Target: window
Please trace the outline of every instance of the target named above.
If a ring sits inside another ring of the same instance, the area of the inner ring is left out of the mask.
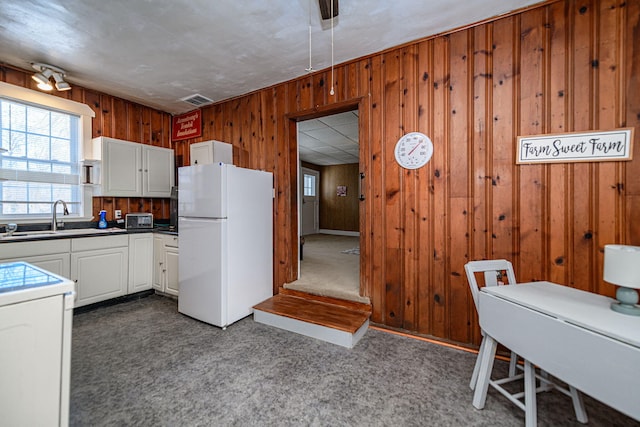
[[[306,196],[316,196],[316,178],[314,175],[304,174],[304,180],[303,195]]]
[[[80,180],[81,170],[80,163],[87,119],[90,124],[90,117],[77,111],[78,107],[71,105],[71,109],[65,107],[67,103],[77,103],[17,87],[9,88],[12,95],[27,95],[19,100],[15,96],[7,97],[4,89],[11,85],[3,84],[0,88],[0,146],[3,150],[0,154],[0,219],[21,222],[32,220],[47,220],[51,217],[53,202],[60,199],[66,202],[69,210],[70,218],[85,218],[91,210],[91,195],[85,192]]]

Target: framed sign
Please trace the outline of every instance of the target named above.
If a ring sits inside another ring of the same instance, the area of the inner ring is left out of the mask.
[[[200,137],[202,134],[202,119],[201,110],[195,110],[188,113],[172,117],[172,141],[177,141],[190,138]]]
[[[595,131],[525,136],[518,136],[517,141],[517,164],[577,162],[614,161],[632,160],[633,128],[622,128],[609,131]]]

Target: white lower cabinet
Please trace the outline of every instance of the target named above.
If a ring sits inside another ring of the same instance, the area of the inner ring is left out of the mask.
[[[76,289],[76,297],[75,308],[117,297],[154,288],[163,293],[177,296],[179,291],[178,266],[178,239],[177,235],[159,234],[150,233],[122,234],[105,236],[58,239],[24,242],[0,243],[0,263],[19,261],[24,261],[74,281]]]
[[[157,290],[164,293],[177,296],[179,291],[178,278],[178,237],[173,235],[161,234],[154,234],[154,238],[153,249],[154,253],[153,268],[153,287]]]
[[[71,239],[71,279],[75,281],[76,285],[77,298],[75,306],[78,307],[127,294],[128,286],[128,235],[112,236]]]
[[[70,259],[69,255],[70,249],[70,243],[68,238],[61,240],[51,240],[35,242],[23,242],[7,243],[0,245],[0,263],[20,261],[27,262],[51,272],[67,278],[70,278]]]
[[[178,266],[178,254],[179,256],[178,248],[172,247],[166,247],[165,256],[165,263],[166,267],[165,276],[166,283],[165,284],[165,292],[177,296],[179,291]]]
[[[142,234],[129,234],[129,240],[128,293],[133,293],[147,290],[152,288],[153,252],[154,247],[153,242],[153,233],[144,233]]]

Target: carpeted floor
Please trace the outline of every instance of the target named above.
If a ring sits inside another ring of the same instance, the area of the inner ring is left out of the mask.
[[[71,380],[71,426],[515,426],[524,425],[524,414],[495,391],[490,389],[484,411],[472,408],[472,393],[468,385],[475,358],[474,354],[376,330],[369,330],[355,348],[349,349],[257,323],[248,317],[223,330],[178,314],[176,300],[154,295],[141,299],[74,315]],[[539,426],[577,426],[569,398],[555,391],[538,395]],[[636,426],[640,424],[585,396],[590,426]],[[507,363],[497,362],[496,369],[504,373]]]
[[[285,288],[331,297],[360,302],[369,303],[369,298],[360,296],[359,269],[359,237],[324,234],[315,234],[306,236],[303,252],[303,259],[300,263],[300,278],[294,282],[284,285]]]

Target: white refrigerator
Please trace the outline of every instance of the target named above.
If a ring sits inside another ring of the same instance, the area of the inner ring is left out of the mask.
[[[237,167],[229,164],[216,163],[182,167],[178,171],[179,287],[178,312],[210,324],[223,328],[251,314],[253,306],[273,296],[273,177],[271,173]]]

